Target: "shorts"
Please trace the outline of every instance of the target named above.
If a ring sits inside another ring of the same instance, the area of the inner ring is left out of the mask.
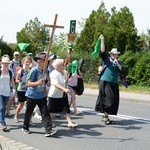
[[[26,100],[26,98],[25,93],[27,92],[22,91],[18,91],[18,102],[25,102]]]
[[[76,94],[77,88],[77,86],[72,86],[68,85],[69,89],[73,89]]]

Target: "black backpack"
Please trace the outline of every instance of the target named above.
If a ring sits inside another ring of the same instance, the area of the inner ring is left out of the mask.
[[[82,78],[78,78],[77,86],[76,93],[78,95],[82,95],[84,91],[84,82]]]
[[[84,91],[84,82],[82,78],[78,78],[77,84],[76,93],[78,95],[82,95]],[[77,74],[79,75],[79,70],[78,68]],[[82,63],[82,65],[83,65],[83,64]],[[80,66],[80,68],[81,68],[81,67]]]

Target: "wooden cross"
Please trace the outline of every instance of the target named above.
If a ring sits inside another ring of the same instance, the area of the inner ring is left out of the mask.
[[[44,77],[47,67],[49,54],[51,50],[53,39],[54,33],[56,28],[64,28],[64,26],[60,26],[56,25],[58,14],[55,14],[55,17],[53,25],[44,24],[45,28],[46,27],[52,28],[52,33],[51,31],[50,39],[47,52],[44,66],[42,77],[44,78]]]

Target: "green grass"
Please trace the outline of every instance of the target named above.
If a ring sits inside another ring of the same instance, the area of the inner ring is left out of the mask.
[[[142,93],[146,94],[150,94],[150,87],[146,87],[140,86],[130,85],[127,89],[123,86],[120,86],[120,90],[122,91],[131,92]],[[92,83],[86,83],[84,84],[85,88],[97,89],[98,88],[98,84],[94,83],[96,84]]]
[[[132,92],[141,93],[150,94],[150,87],[146,87],[140,86],[131,85],[126,89],[125,87],[121,86],[120,85],[120,90],[123,91],[127,91]]]

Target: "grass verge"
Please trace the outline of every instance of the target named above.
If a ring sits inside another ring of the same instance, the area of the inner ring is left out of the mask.
[[[146,94],[150,94],[150,87],[146,87],[140,86],[131,85],[126,89],[124,86],[120,86],[120,90],[122,91],[129,92],[133,92]],[[97,89],[98,88],[98,84],[94,83],[86,83],[84,84],[85,88]]]

